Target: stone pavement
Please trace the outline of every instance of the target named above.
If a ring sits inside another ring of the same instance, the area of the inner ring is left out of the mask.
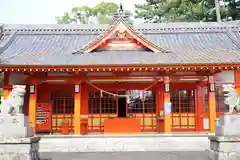
[[[109,152],[140,151],[204,151],[209,148],[209,141],[207,136],[203,137],[179,137],[145,136],[98,136],[69,136],[71,137],[59,138],[42,138],[40,142],[40,152]]]
[[[133,159],[140,160],[208,160],[208,152],[206,151],[185,151],[179,152],[181,151],[176,151],[174,152],[107,152],[87,153],[66,153],[60,152],[62,153],[41,153],[41,160],[135,160]]]

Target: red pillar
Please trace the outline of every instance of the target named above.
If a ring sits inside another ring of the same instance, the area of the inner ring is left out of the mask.
[[[3,95],[4,99],[7,99],[8,96],[11,91],[12,87],[13,86],[9,85],[10,77],[10,72],[4,72],[4,76],[3,74],[4,78],[3,91]]]
[[[166,105],[170,103],[170,83],[169,85],[170,80],[169,77],[164,77],[164,134],[170,134],[172,129],[172,120],[171,115],[173,114],[169,113],[168,112],[166,106]]]
[[[29,116],[30,126],[33,128],[34,132],[34,136],[36,133],[36,113],[37,97],[37,85],[38,87],[37,83],[34,83],[30,85],[30,92],[29,107]]]
[[[74,104],[74,134],[78,134],[78,136],[81,132],[81,120],[80,116],[81,110],[81,101],[82,90],[81,88],[83,87],[79,84],[81,83],[76,83],[75,85],[75,89]]]
[[[216,117],[216,104],[215,91],[214,76],[209,76],[209,94],[208,92],[209,96],[209,123],[210,133],[215,133]]]
[[[240,94],[240,70],[235,70],[234,74],[235,80],[235,88],[239,96]]]

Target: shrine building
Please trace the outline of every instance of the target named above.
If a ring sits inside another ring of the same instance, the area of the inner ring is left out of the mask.
[[[12,89],[12,85],[18,85],[23,84],[27,86],[27,91],[25,96],[23,112],[30,120],[30,124],[36,133],[88,134],[94,133],[117,134],[135,133],[134,134],[147,132],[171,134],[177,132],[215,132],[215,121],[224,111],[224,106],[222,88],[223,84],[233,84],[239,94],[240,92],[240,22],[224,22],[218,23],[214,22],[182,23],[147,23],[135,25],[130,21],[129,16],[126,12],[120,12],[113,15],[114,21],[111,25],[90,24],[14,25],[2,24],[0,34],[0,71],[4,73],[4,98],[6,98]]]

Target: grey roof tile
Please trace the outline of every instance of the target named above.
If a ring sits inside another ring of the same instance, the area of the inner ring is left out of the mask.
[[[154,53],[150,51],[138,51],[134,50],[130,51],[123,50],[113,51],[97,51],[89,53],[73,55],[72,53],[95,39],[100,34],[106,30],[106,25],[100,25],[96,26],[92,25],[23,25],[5,25],[5,30],[6,37],[0,40],[0,47],[4,48],[2,50],[1,59],[4,64],[13,65],[121,65],[125,64],[129,65],[140,64],[190,64],[227,63],[240,63],[240,46],[239,48],[240,27],[233,22],[231,23],[186,23],[182,24],[178,23],[174,24],[144,24],[135,26],[138,31],[142,33],[145,38],[167,51],[171,51],[171,53]]]
[[[152,35],[148,35],[149,39],[151,39],[154,43],[159,45],[159,46],[167,49],[170,50],[180,57],[184,62],[185,63],[199,63],[205,61],[205,63],[221,63],[222,59],[227,63],[231,62],[238,61],[240,62],[240,48],[237,47],[231,40],[228,36],[227,33],[187,33],[189,34],[183,33],[179,33],[177,34],[170,34]]]
[[[174,29],[187,29],[187,30],[204,28],[205,29],[214,29],[228,27],[237,27],[240,23],[240,21],[230,21],[226,22],[191,22],[186,22],[168,23],[146,23],[136,24],[135,27],[136,28],[144,30],[153,29]]]

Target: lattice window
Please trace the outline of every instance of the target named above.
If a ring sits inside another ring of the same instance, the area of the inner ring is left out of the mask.
[[[227,106],[224,102],[224,97],[222,89],[222,86],[217,86],[215,90],[216,105],[216,112],[225,112],[225,108],[227,108]]]
[[[53,111],[52,109],[53,114],[73,114],[74,112],[74,96],[72,92],[52,92],[51,97],[51,98],[53,102]]]
[[[156,113],[156,93],[153,91],[135,90],[130,90],[126,92],[128,93],[126,94],[130,95],[127,100],[128,106],[128,113]]]
[[[208,91],[208,87],[204,87],[202,88],[203,92],[203,96],[204,100],[203,100],[205,107],[205,112],[208,112],[209,110],[209,105],[208,101],[209,103]]]
[[[112,95],[106,93],[102,93],[101,102],[101,112],[104,113],[116,113],[116,98]],[[113,93],[112,91],[111,93]]]
[[[183,90],[179,90],[171,91],[171,98],[172,108],[172,112],[178,113],[185,112],[195,112],[195,94],[193,89],[185,89],[187,90],[181,89]]]
[[[116,98],[112,95],[102,92],[102,93],[99,91],[90,91],[89,93],[88,106],[88,110],[89,114],[93,114],[108,113],[116,113]],[[109,91],[109,92],[114,93],[114,92]]]
[[[99,101],[100,102],[99,100],[100,96],[100,92],[95,91],[91,91],[89,92],[88,105],[88,111],[90,114],[99,113],[100,113],[100,105]]]

